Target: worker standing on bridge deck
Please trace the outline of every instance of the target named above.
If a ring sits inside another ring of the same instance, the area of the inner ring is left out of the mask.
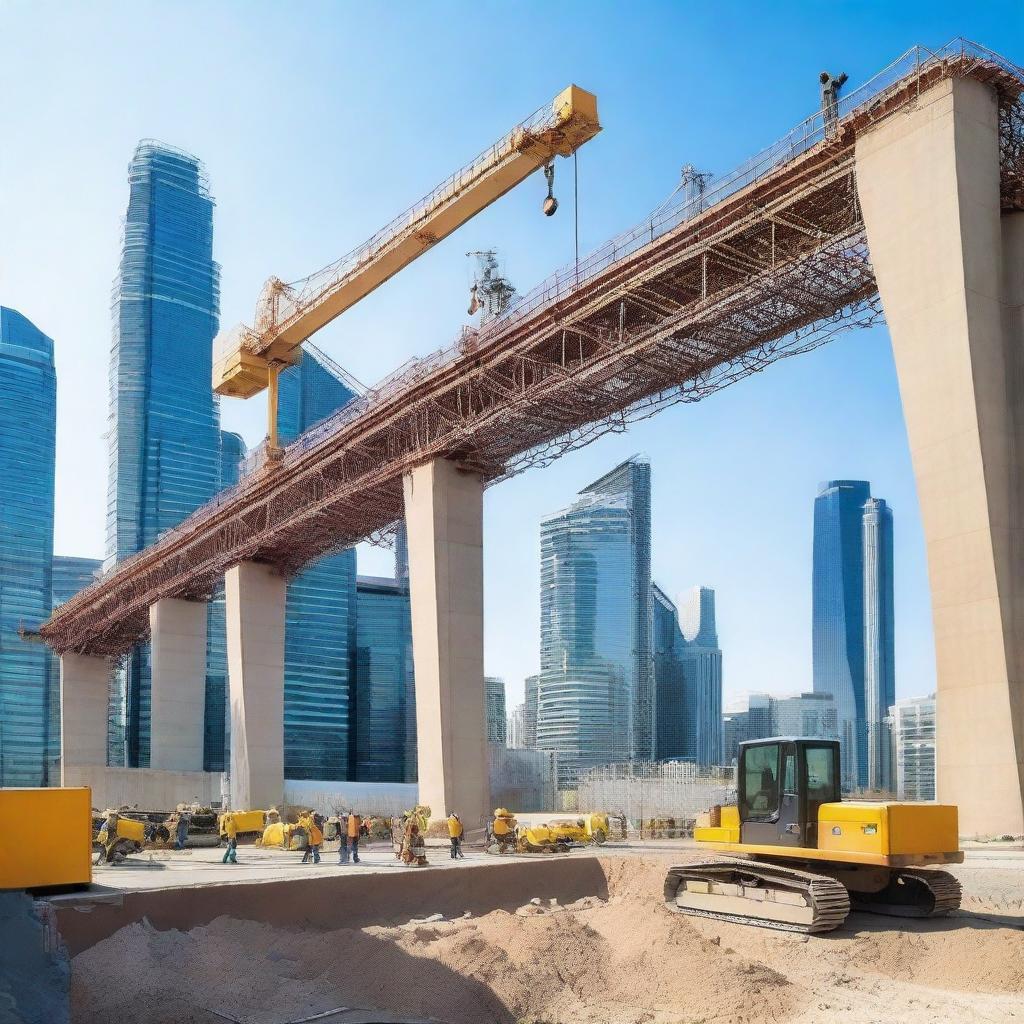
[[[361,825],[361,818],[356,812],[350,811],[348,818],[347,832],[349,852],[351,856],[352,863],[360,863],[358,850]]]
[[[223,826],[227,841],[227,848],[222,859],[222,863],[237,863],[237,837],[238,829],[233,815],[229,813],[225,816]]]
[[[464,829],[458,814],[452,812],[448,819],[448,827],[451,845],[451,850],[450,855],[451,859],[464,858],[461,847],[464,831]]]
[[[312,864],[320,864],[320,847],[323,842],[323,833],[317,820],[319,816],[311,812],[305,819],[299,822],[304,825],[307,835],[307,846],[301,863],[308,863],[312,857]]]
[[[188,812],[182,811],[179,815],[176,827],[176,836],[175,849],[180,850],[184,849],[186,844],[189,824],[189,816]]]

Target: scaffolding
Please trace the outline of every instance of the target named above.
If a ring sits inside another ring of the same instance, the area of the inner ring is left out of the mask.
[[[56,651],[117,655],[147,633],[149,606],[161,596],[205,599],[228,567],[246,559],[264,561],[289,578],[314,559],[364,540],[387,543],[403,513],[402,478],[411,468],[441,457],[458,461],[490,484],[541,464],[671,405],[700,399],[779,360],[817,347],[844,330],[878,323],[882,316],[856,191],[853,147],[858,133],[915,104],[921,93],[944,79],[968,77],[991,84],[999,99],[1002,162],[1001,195],[1004,208],[1024,208],[1024,71],[977,45],[959,39],[938,51],[912,49],[868,84],[838,99],[839,121],[827,134],[820,110],[751,161],[601,247],[595,254],[559,272],[454,346],[406,365],[290,444],[280,460],[220,495],[140,554],[121,563],[97,584],[62,607],[41,630]]]

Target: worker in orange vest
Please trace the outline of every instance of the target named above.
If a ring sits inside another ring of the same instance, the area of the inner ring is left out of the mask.
[[[352,863],[360,863],[358,851],[361,823],[361,817],[353,811],[348,814],[348,824],[347,828],[348,846]]]

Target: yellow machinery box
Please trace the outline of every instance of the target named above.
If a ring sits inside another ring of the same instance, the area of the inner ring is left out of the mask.
[[[950,805],[915,803],[896,803],[842,802],[821,805],[819,809],[818,849],[879,854],[887,856],[956,852],[959,848],[957,807]]]
[[[91,883],[92,843],[91,791],[87,788],[37,788],[33,789],[0,789],[0,820],[4,823],[0,831],[0,889],[30,889],[85,886]]]

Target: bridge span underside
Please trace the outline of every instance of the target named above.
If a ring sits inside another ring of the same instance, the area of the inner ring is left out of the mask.
[[[123,653],[148,632],[150,607],[165,598],[205,600],[228,569],[246,562],[260,562],[287,577],[324,553],[384,535],[404,514],[403,483],[417,467],[448,459],[486,483],[501,480],[675,402],[694,401],[781,358],[820,345],[842,329],[878,322],[881,309],[872,257],[876,232],[891,253],[882,213],[866,229],[858,173],[868,173],[862,152],[873,137],[935,114],[930,98],[965,81],[990,99],[989,167],[979,177],[987,216],[1024,208],[1024,151],[1020,97],[1024,84],[1020,70],[975,46],[965,45],[895,64],[883,80],[847,97],[836,122],[817,116],[694,201],[659,213],[575,267],[563,271],[478,333],[466,332],[453,348],[408,365],[289,446],[280,462],[267,465],[58,610],[41,632],[60,654],[107,656]],[[957,180],[939,181],[920,160],[914,169],[925,181],[904,181],[908,197],[918,185],[944,200]],[[928,375],[928,365],[901,365],[903,321],[892,325],[902,389],[911,375]],[[906,244],[901,258],[915,259],[917,279],[927,282],[936,253]],[[1011,731],[1021,726],[1019,678],[1002,673],[1001,694],[1016,692]],[[899,309],[904,282],[891,272],[881,297]],[[933,241],[955,252],[963,226],[959,221]],[[1020,765],[1020,734],[1007,748]],[[942,155],[953,144],[951,136],[934,144]],[[969,217],[970,204],[944,210]],[[912,447],[917,431],[907,408]],[[912,237],[916,229],[904,219],[902,231]],[[969,356],[957,369],[972,372]],[[921,495],[927,533],[930,514]],[[987,271],[999,274],[998,258]]]

